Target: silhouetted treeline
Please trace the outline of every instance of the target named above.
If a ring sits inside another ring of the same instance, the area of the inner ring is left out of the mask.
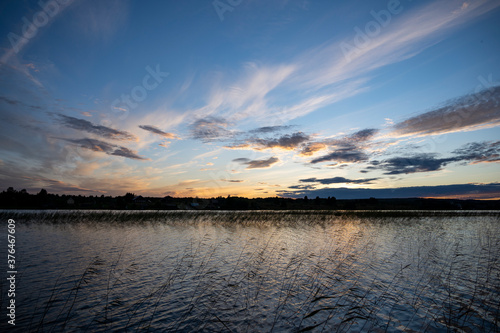
[[[168,196],[162,198],[154,197],[145,197],[131,193],[115,197],[101,195],[97,196],[67,195],[51,194],[43,189],[36,194],[30,194],[25,190],[18,191],[11,187],[0,193],[0,209],[101,209],[134,210],[138,209],[165,210],[185,209],[200,210],[463,210],[500,210],[500,200],[470,200],[409,198],[405,199],[375,199],[377,198],[341,200],[334,197],[322,198],[317,197],[313,199],[306,197],[298,199],[276,197],[252,199],[232,196],[204,199],[187,197],[183,198],[176,198]]]

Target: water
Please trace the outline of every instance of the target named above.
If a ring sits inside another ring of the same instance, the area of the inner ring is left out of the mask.
[[[17,213],[3,211],[2,219],[16,218],[16,257],[17,261],[16,330],[42,332],[135,330],[195,332],[199,331],[248,332],[368,332],[448,332],[500,332],[500,226],[498,213],[470,216],[422,216],[380,217],[338,216],[332,213],[280,212],[44,212]],[[7,307],[7,286],[2,278],[2,309]],[[7,249],[6,230],[2,230],[0,247]],[[7,321],[2,310],[2,329]]]

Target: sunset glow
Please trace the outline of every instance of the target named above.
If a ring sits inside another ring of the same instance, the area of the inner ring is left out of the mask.
[[[131,192],[138,195],[211,198],[219,196],[272,197],[300,197],[375,198],[409,197],[481,199],[500,198],[500,2],[495,0],[446,1],[371,1],[367,2],[290,0],[286,1],[145,1],[50,0],[44,1],[3,1],[0,7],[0,188],[15,187],[35,194],[44,187],[49,193],[116,196]]]

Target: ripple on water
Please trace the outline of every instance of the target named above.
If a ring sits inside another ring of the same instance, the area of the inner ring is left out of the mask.
[[[465,331],[499,331],[500,267],[500,226],[497,216],[386,218],[337,217],[331,214],[273,213],[222,212],[214,213],[164,214],[150,222],[143,217],[140,223],[86,223],[84,214],[75,223],[19,223],[17,244],[23,273],[19,284],[20,326],[34,330],[87,330],[99,332],[128,328],[132,330],[146,328],[157,331],[285,331],[317,330],[349,332],[383,331],[394,332],[460,330]],[[51,213],[50,218],[69,220],[69,215]],[[131,219],[120,213],[114,213],[110,219]],[[50,219],[37,213],[37,218]]]

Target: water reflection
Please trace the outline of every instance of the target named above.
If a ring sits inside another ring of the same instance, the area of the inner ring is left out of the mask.
[[[500,250],[500,228],[497,216],[396,218],[342,218],[326,214],[316,216],[308,214],[254,215],[251,220],[238,213],[214,213],[162,219],[138,224],[91,223],[83,219],[72,223],[44,224],[18,223],[18,247],[22,276],[20,284],[18,327],[19,331],[86,330],[101,332],[120,329],[162,331],[276,331],[417,331],[436,331],[452,329],[467,331],[499,331],[500,269],[498,261]]]

